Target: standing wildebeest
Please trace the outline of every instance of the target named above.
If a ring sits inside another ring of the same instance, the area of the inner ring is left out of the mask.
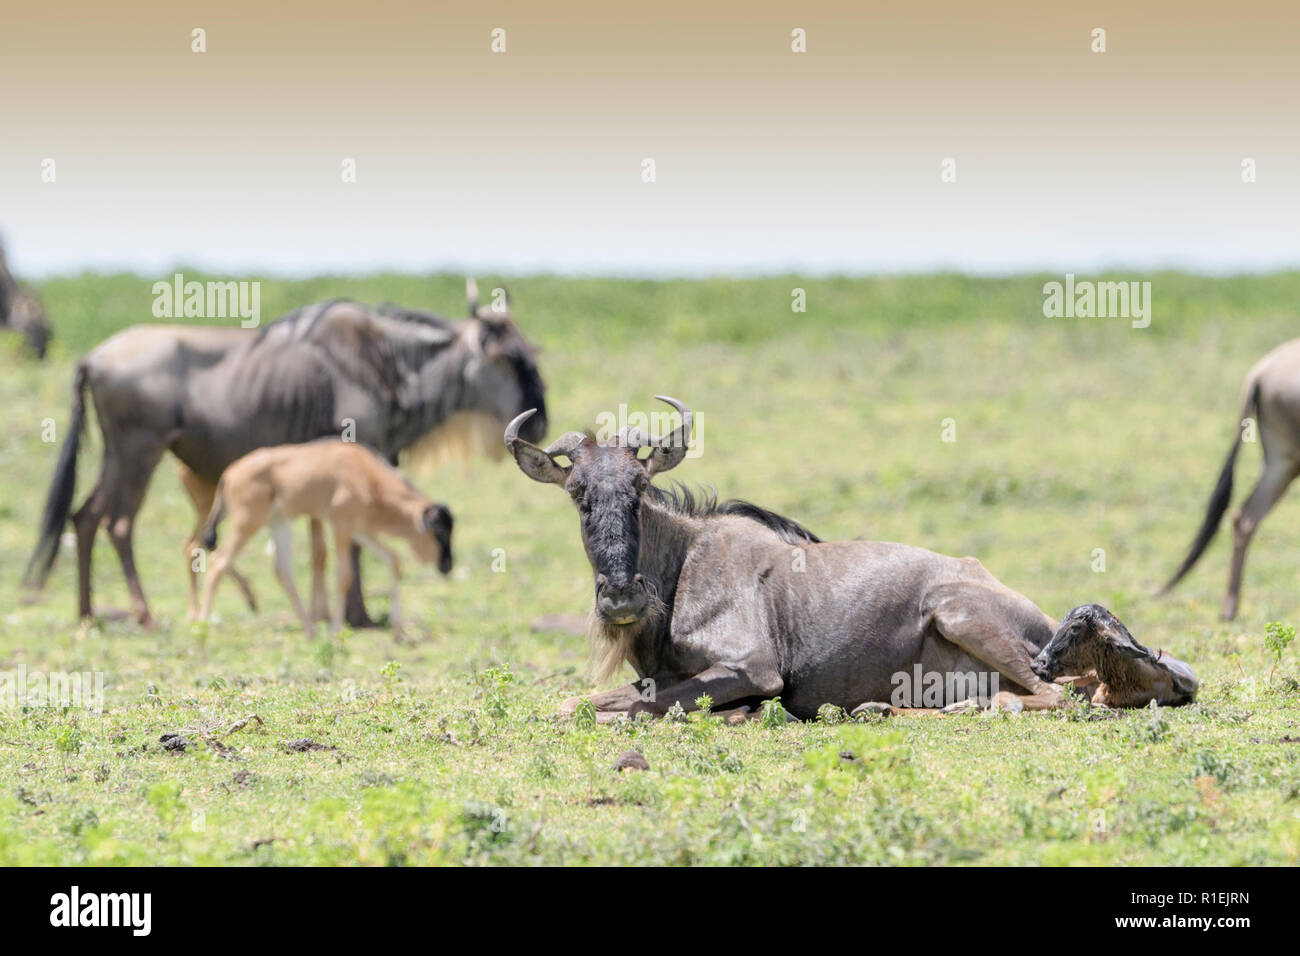
[[[150,477],[164,451],[170,450],[200,479],[214,487],[226,465],[255,448],[341,435],[373,447],[391,460],[461,412],[484,414],[503,422],[523,408],[544,404],[544,386],[535,361],[535,352],[508,314],[481,310],[459,324],[410,310],[376,309],[348,301],[331,301],[297,310],[255,332],[213,336],[214,330],[140,326],[117,333],[77,364],[71,419],[45,508],[40,538],[25,575],[30,585],[42,586],[57,553],[59,537],[71,511],[76,461],[85,414],[84,389],[90,388],[104,440],[104,454],[97,485],[72,519],[77,535],[80,615],[91,616],[90,565],[94,535],[104,523],[121,560],[137,620],[148,625],[151,619],[134,563],[131,532]],[[359,605],[359,586],[349,594],[349,621]]]
[[[900,679],[914,673],[985,675],[984,687],[1007,681],[1026,708],[1056,707],[1063,699],[1062,688],[1034,669],[1097,659],[1096,644],[1118,644],[1123,625],[1101,606],[1089,605],[1070,613],[1061,628],[1029,600],[1001,584],[973,558],[955,559],[901,544],[859,541],[824,542],[797,523],[746,502],[698,502],[689,492],[657,489],[650,479],[683,461],[692,427],[692,411],[678,401],[660,396],[681,413],[681,427],[658,438],[629,426],[608,442],[570,431],[544,450],[519,437],[530,412],[517,417],[505,431],[505,442],[526,476],[561,486],[574,500],[595,582],[592,634],[599,681],[607,679],[627,660],[643,680],[590,697],[598,712],[662,714],[676,703],[689,710],[706,694],[717,708],[740,708],[777,695],[795,717],[812,718],[824,703],[850,709],[889,700]],[[1134,678],[1147,680],[1147,689],[1124,687],[1115,702],[1179,704],[1190,700],[1196,685],[1185,665],[1137,647],[1145,656]],[[1051,641],[1054,653],[1034,660]],[[1174,662],[1187,674],[1168,676]]]
[[[39,301],[20,287],[8,269],[3,246],[0,244],[0,327],[8,327],[24,335],[29,348],[40,358],[44,358],[50,337],[50,332],[44,311]]]
[[[1161,592],[1167,592],[1185,576],[1202,554],[1215,534],[1231,499],[1235,461],[1242,442],[1242,432],[1249,427],[1247,419],[1253,416],[1263,452],[1263,468],[1254,489],[1236,513],[1233,522],[1234,542],[1228,588],[1223,601],[1221,615],[1224,620],[1232,620],[1237,612],[1246,551],[1259,524],[1300,472],[1300,338],[1282,344],[1264,356],[1248,373],[1243,384],[1239,406],[1237,433],[1209,502],[1206,515],[1187,556]]]

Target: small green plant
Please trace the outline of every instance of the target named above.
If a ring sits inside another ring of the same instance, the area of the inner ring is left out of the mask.
[[[1276,668],[1280,662],[1283,654],[1296,636],[1296,626],[1279,622],[1269,622],[1265,628],[1265,646],[1274,658],[1273,666],[1270,672],[1269,679],[1271,683]]]
[[[583,729],[593,729],[597,723],[597,713],[594,704],[590,698],[583,698],[577,705],[574,715],[575,725]]]
[[[784,727],[787,722],[787,714],[780,701],[780,696],[762,702],[761,711],[759,721],[761,726],[768,728]]]
[[[80,752],[82,745],[82,741],[76,725],[70,725],[60,729],[55,738],[55,749],[59,753],[61,768],[66,768],[66,761],[69,754],[75,754]]]
[[[402,665],[399,661],[393,660],[389,660],[380,668],[380,673],[386,684],[390,686],[402,680],[400,673]]]
[[[484,697],[484,709],[489,715],[499,720],[504,719],[508,712],[508,702],[505,688],[516,680],[508,664],[501,667],[490,667],[475,678]]]
[[[828,725],[837,725],[847,723],[851,720],[843,708],[833,704],[828,703],[822,705],[818,710],[816,718],[817,722]]]
[[[695,700],[696,711],[694,715],[692,724],[695,735],[699,738],[707,738],[722,722],[722,718],[714,714],[712,709],[713,701],[711,695],[705,694]]]
[[[1163,708],[1153,699],[1151,703],[1144,711],[1144,717],[1134,716],[1127,728],[1127,739],[1134,744],[1162,742],[1169,737],[1171,729]]]

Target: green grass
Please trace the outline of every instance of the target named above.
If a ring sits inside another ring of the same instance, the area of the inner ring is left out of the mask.
[[[972,555],[1055,617],[1090,600],[1112,607],[1141,641],[1191,662],[1204,686],[1195,706],[1152,713],[900,718],[864,725],[719,726],[712,720],[596,728],[552,717],[561,698],[587,689],[583,639],[529,631],[542,613],[584,613],[592,584],[566,496],[485,458],[417,481],[456,512],[457,571],[447,580],[409,560],[404,604],[427,636],[403,645],[381,630],[307,642],[298,631],[258,539],[241,561],[264,606],[253,616],[229,586],[205,635],[187,625],[181,539],[194,520],[169,462],[158,471],[137,528],[137,559],[160,628],[147,633],[128,623],[76,626],[74,562],[65,550],[38,604],[21,604],[18,586],[58,447],[40,441],[43,418],[66,426],[73,359],[116,329],[150,319],[150,280],[126,275],[49,280],[42,291],[58,337],[46,365],[26,361],[12,336],[0,341],[5,426],[0,447],[0,670],[104,672],[105,712],[0,706],[0,863],[1035,863],[1180,864],[1293,863],[1300,854],[1300,693],[1294,647],[1272,674],[1265,625],[1299,622],[1300,494],[1283,501],[1255,538],[1238,622],[1216,620],[1228,562],[1223,534],[1182,587],[1166,600],[1149,595],[1183,556],[1233,433],[1239,380],[1258,356],[1295,333],[1300,273],[1216,280],[1172,273],[1153,275],[1154,322],[1142,331],[1119,319],[1044,319],[1040,276],[989,280],[953,276],[645,282],[539,277],[510,282],[519,322],[542,347],[554,432],[592,426],[599,411],[651,408],[655,392],[678,396],[698,410],[703,453],[673,475],[790,514],[827,538],[864,536]],[[461,312],[460,277],[378,276],[264,283],[265,317],[332,294]],[[114,553],[101,535],[94,568],[97,604],[121,608],[128,603]],[[616,775],[611,764],[625,749],[641,750],[652,770]],[[93,429],[79,469],[80,495],[93,479],[100,445]],[[1259,449],[1247,446],[1238,467],[1238,502],[1254,478]],[[192,741],[183,753],[163,749],[159,735],[183,729]],[[384,609],[382,568],[367,566],[375,608]],[[284,744],[304,737],[336,749],[287,753]],[[808,290],[808,313],[789,311],[794,286]],[[957,442],[939,440],[945,418],[956,420]],[[261,719],[221,738],[227,726],[254,713]],[[1091,570],[1096,548],[1105,549],[1105,573]]]

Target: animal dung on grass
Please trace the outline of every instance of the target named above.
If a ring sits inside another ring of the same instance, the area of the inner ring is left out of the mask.
[[[618,772],[639,771],[649,770],[650,766],[645,757],[637,751],[629,750],[620,755],[614,763],[613,769]]]

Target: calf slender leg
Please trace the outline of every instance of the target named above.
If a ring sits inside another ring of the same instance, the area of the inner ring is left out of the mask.
[[[291,524],[286,519],[278,519],[270,522],[269,529],[274,545],[275,556],[274,561],[276,575],[287,594],[308,638],[313,639],[313,624],[303,605],[295,585],[292,572]]]
[[[1223,602],[1221,615],[1224,620],[1231,620],[1236,616],[1247,548],[1259,524],[1280,498],[1294,478],[1300,473],[1300,468],[1295,461],[1278,459],[1270,460],[1266,456],[1264,468],[1256,485],[1233,519],[1234,544],[1228,589]]]
[[[198,572],[195,567],[195,560],[198,556],[200,535],[215,499],[216,486],[201,477],[178,459],[177,463],[180,480],[191,500],[197,515],[197,523],[183,547],[188,574],[189,617],[192,622],[198,618]],[[229,576],[237,583],[251,611],[257,612],[257,604],[248,580],[233,566],[228,569]]]
[[[199,621],[208,621],[216,589],[220,581],[229,570],[234,559],[260,525],[252,521],[243,523],[232,519],[230,531],[211,557],[199,612]]]

